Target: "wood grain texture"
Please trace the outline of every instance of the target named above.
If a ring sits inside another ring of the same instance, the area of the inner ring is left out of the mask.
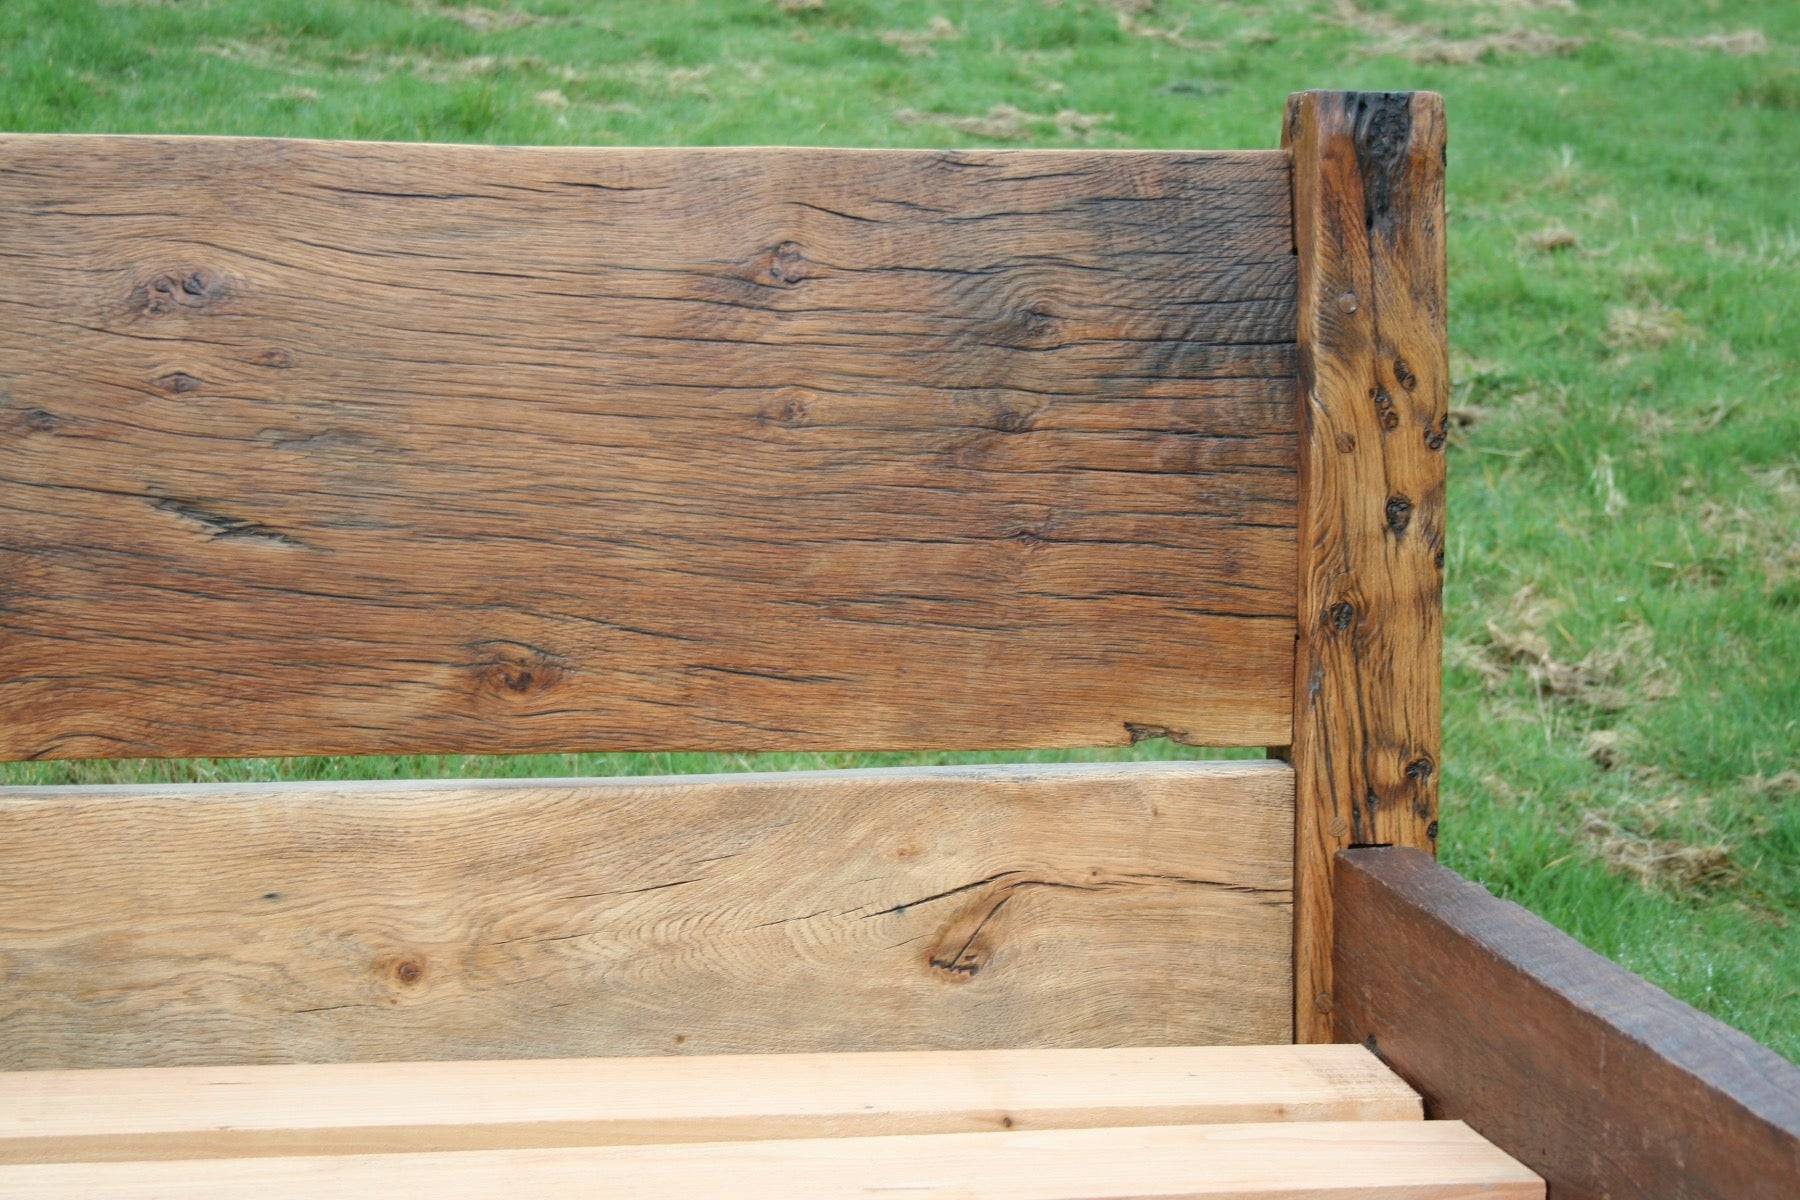
[[[0,141],[0,756],[15,758],[634,749],[1002,748],[1117,744],[1158,733],[1213,746],[1287,741],[1293,635],[1295,291],[1286,160],[1281,154],[501,148],[212,139],[15,136]]]
[[[1296,1033],[1301,1041],[1331,1040],[1331,868],[1335,852],[1349,845],[1435,846],[1440,745],[1445,444],[1448,397],[1444,215],[1445,126],[1441,98],[1434,94],[1306,92],[1290,97],[1283,140],[1293,160],[1295,242],[1299,269],[1298,329],[1301,373],[1298,632],[1291,759],[1296,771]]]
[[[1273,1200],[1543,1200],[1543,1183],[1457,1122],[1404,1121],[1180,1126],[671,1145],[151,1162],[0,1166],[0,1196],[9,1200],[226,1200],[331,1197],[335,1200],[391,1200],[396,1196],[428,1196],[440,1200],[518,1200],[557,1196],[628,1198],[867,1200],[872,1194],[996,1200],[1221,1200],[1234,1197]]]
[[[921,769],[614,780],[291,784],[8,789],[0,800],[0,1063],[6,1069],[852,1050],[1269,1043],[1290,1041],[1292,773],[1280,763],[1188,763]]]
[[[1420,1098],[1361,1046],[1323,1045],[636,1058],[16,1072],[0,1074],[0,1163],[149,1160],[669,1143],[1072,1128],[1286,1121],[1418,1120]]]
[[[1800,1194],[1800,1068],[1589,950],[1518,906],[1494,897],[1414,850],[1397,848],[1346,851],[1336,872],[1338,1033],[1347,1040],[1364,1041],[1425,1095],[1429,1115],[1462,1119],[1544,1177],[1555,1200],[1786,1200]]]

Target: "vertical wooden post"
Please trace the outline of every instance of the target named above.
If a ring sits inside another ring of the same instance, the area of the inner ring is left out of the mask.
[[[1332,866],[1337,850],[1358,844],[1436,848],[1440,739],[1441,611],[1448,386],[1444,222],[1445,129],[1441,97],[1431,93],[1304,92],[1289,98],[1282,142],[1291,155],[1299,286],[1298,333],[1301,367],[1298,631],[1291,761],[1297,774],[1295,1038],[1303,1042],[1331,1040]]]

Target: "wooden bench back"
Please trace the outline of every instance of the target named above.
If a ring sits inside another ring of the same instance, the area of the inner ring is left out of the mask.
[[[1279,749],[1285,764],[625,783],[11,790],[0,801],[0,1065],[1271,1040],[1312,1035],[1329,845],[1421,838],[1434,808],[1443,419],[1441,111],[1434,97],[1308,93],[1291,103],[1286,150],[1218,153],[495,148],[152,137],[0,137],[0,510],[0,759],[636,750],[1015,749],[1122,745],[1145,738]]]

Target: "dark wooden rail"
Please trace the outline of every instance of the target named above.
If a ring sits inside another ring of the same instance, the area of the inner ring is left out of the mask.
[[[1365,1042],[1424,1095],[1429,1117],[1461,1119],[1548,1180],[1550,1200],[1790,1200],[1800,1194],[1800,1068],[1575,942],[1518,906],[1496,898],[1417,851],[1392,847],[1344,851],[1335,870],[1335,1017],[1339,1040]]]

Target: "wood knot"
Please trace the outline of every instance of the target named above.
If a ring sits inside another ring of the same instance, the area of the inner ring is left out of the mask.
[[[1428,782],[1435,770],[1435,764],[1429,756],[1420,756],[1407,764],[1404,771],[1407,777],[1417,783],[1423,783]]]
[[[804,397],[793,395],[771,402],[759,411],[756,418],[759,424],[776,426],[789,429],[805,427],[810,411],[810,406]]]
[[[1060,344],[1061,338],[1059,317],[1041,302],[1030,302],[1005,312],[987,326],[982,338],[987,342],[1008,348],[1032,350],[1054,349]]]
[[[1384,510],[1386,522],[1390,531],[1397,536],[1403,535],[1407,529],[1413,513],[1413,504],[1406,496],[1394,495],[1387,500]]]
[[[1397,428],[1400,422],[1400,418],[1390,394],[1384,389],[1378,387],[1370,390],[1370,398],[1376,410],[1379,422],[1384,430],[1391,431]]]
[[[379,979],[404,989],[418,988],[424,981],[427,974],[427,964],[421,956],[411,953],[396,953],[379,956],[372,965],[374,974]]]
[[[784,241],[767,251],[765,269],[768,279],[777,285],[792,287],[812,276],[810,266],[799,244],[792,241]]]
[[[553,652],[524,643],[506,640],[487,640],[469,644],[473,659],[465,666],[471,672],[476,691],[506,699],[517,699],[540,694],[556,686],[572,673],[572,663]]]
[[[291,368],[294,364],[295,358],[292,352],[283,348],[267,348],[252,355],[250,361],[253,365],[265,368],[282,370]]]
[[[188,268],[160,274],[134,288],[131,298],[133,307],[146,314],[161,315],[183,310],[197,310],[216,303],[225,297],[227,290],[224,276],[205,268]]]
[[[1443,449],[1447,441],[1447,417],[1440,417],[1435,426],[1428,427],[1424,436],[1425,443],[1428,449],[1435,452]]]
[[[1356,615],[1354,607],[1349,601],[1339,601],[1330,606],[1327,613],[1327,619],[1329,626],[1339,632],[1346,632],[1352,627]]]
[[[41,408],[31,408],[20,413],[19,422],[27,432],[53,433],[63,424],[62,419],[54,413]]]
[[[154,386],[171,394],[183,394],[199,390],[203,381],[185,372],[175,371],[158,377],[152,381]]]
[[[988,427],[998,432],[1009,433],[1025,432],[1031,429],[1034,421],[1033,414],[1002,406],[995,414]]]
[[[1417,389],[1417,378],[1404,358],[1396,357],[1393,363],[1393,368],[1395,377],[1400,386],[1410,393]]]

